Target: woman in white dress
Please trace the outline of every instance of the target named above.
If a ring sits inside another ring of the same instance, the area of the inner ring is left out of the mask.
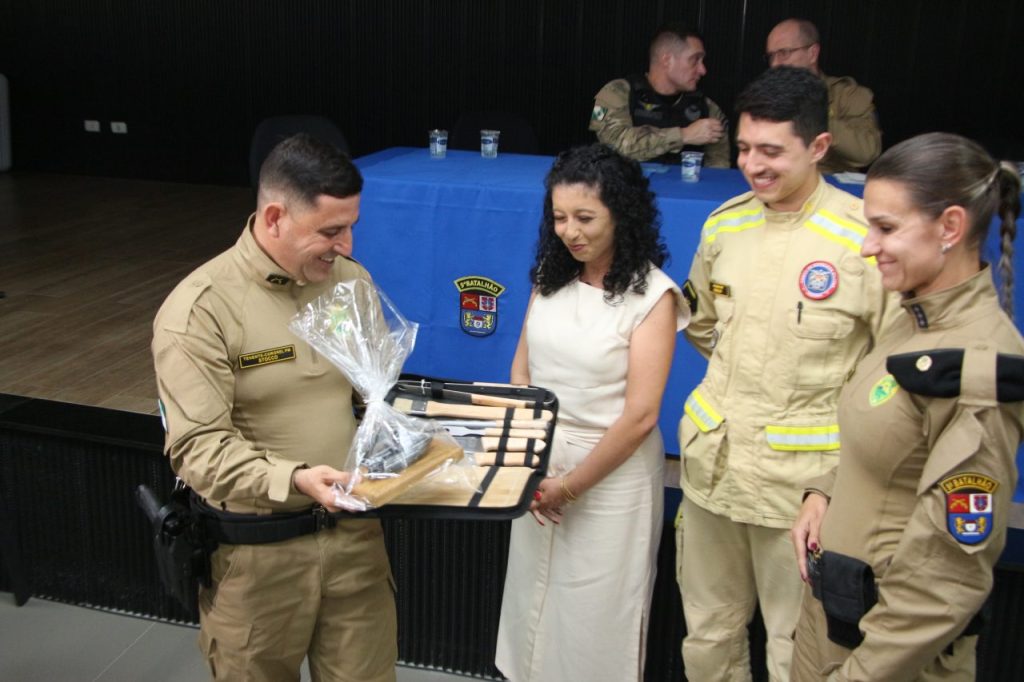
[[[540,484],[529,514],[513,522],[495,665],[513,682],[625,682],[642,679],[648,617],[663,516],[663,447],[657,421],[677,336],[689,320],[689,311],[676,284],[659,269],[668,256],[660,236],[658,210],[639,164],[600,144],[566,151],[557,158],[547,178],[543,221],[531,278],[534,288],[510,375],[513,383],[541,385],[557,394],[560,406],[548,477]]]

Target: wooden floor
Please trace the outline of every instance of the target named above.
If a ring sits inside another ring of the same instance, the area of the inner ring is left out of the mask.
[[[199,264],[233,244],[254,204],[250,189],[102,178],[22,173],[0,173],[0,309],[0,392],[149,414],[156,413],[156,391],[150,353],[151,323],[157,309],[174,285]]]

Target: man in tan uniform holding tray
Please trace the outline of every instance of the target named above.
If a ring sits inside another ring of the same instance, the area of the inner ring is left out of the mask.
[[[287,323],[302,307],[343,281],[370,276],[352,257],[352,227],[358,218],[362,179],[357,168],[337,149],[300,134],[275,147],[261,169],[257,207],[234,246],[187,276],[168,297],[156,316],[152,346],[166,434],[165,450],[176,473],[211,506],[229,515],[312,511],[315,502],[333,511],[333,483],[348,480],[341,470],[356,428],[351,402],[352,388],[341,372],[292,334]],[[200,590],[200,643],[214,679],[298,680],[301,661],[308,655],[312,678],[366,682],[394,680],[397,651],[393,585],[379,520],[343,519],[319,530],[266,544],[221,544],[212,556],[212,585]]]

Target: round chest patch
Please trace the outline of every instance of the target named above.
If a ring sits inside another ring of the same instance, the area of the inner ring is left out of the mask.
[[[832,264],[824,261],[813,261],[804,267],[799,278],[799,287],[804,296],[813,300],[820,300],[828,298],[837,290],[839,281],[838,272]]]

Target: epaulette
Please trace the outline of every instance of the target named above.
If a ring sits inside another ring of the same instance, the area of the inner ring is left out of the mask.
[[[959,396],[961,391],[961,377],[965,350],[960,348],[938,349],[891,355],[886,359],[886,367],[902,388],[912,393],[928,397],[949,398]],[[1024,356],[998,353],[996,360],[996,396],[999,402],[1015,402],[1024,400]]]
[[[172,332],[183,333],[187,331],[188,323],[197,300],[213,283],[209,274],[201,269],[193,273],[179,284],[163,304],[160,313],[162,327]]]
[[[850,200],[844,203],[845,213],[845,217],[859,224],[864,224],[864,204],[863,199],[850,194]]]
[[[756,197],[752,191],[748,191],[735,197],[726,201],[711,212],[708,217],[710,218],[728,210],[733,209],[744,203],[745,203]]]

